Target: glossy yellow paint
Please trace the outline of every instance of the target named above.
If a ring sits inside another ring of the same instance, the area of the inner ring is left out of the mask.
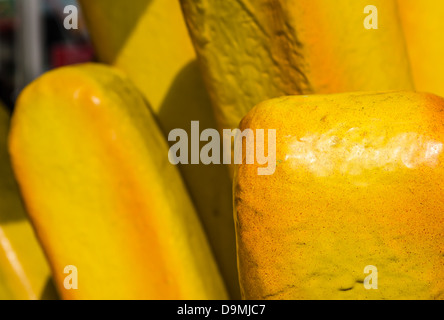
[[[21,201],[17,185],[11,168],[7,146],[7,137],[9,130],[10,117],[4,106],[0,104],[0,217],[0,300],[7,299],[9,300],[14,299],[26,300],[31,299],[47,299],[56,298],[56,293],[45,290],[50,280],[50,271],[42,250],[34,234],[34,232],[29,222]]]
[[[237,165],[234,189],[239,271],[242,295],[248,299],[444,299],[444,204],[443,200],[444,162],[444,99],[433,95],[410,92],[382,92],[302,96],[290,96],[269,100],[258,105],[242,120],[241,129],[277,129],[276,148],[277,167],[273,175],[257,176],[257,165]],[[363,282],[370,273],[364,273],[364,268],[371,265],[378,269],[378,289],[366,289]]]
[[[12,122],[10,138],[10,150],[14,170],[38,236],[50,261],[58,288],[64,299],[226,299],[225,289],[194,208],[189,198],[177,168],[169,163],[167,144],[142,96],[123,74],[113,68],[97,64],[87,64],[59,69],[45,74],[26,88],[20,96]],[[64,267],[72,264],[78,269],[78,290],[64,289]]]
[[[398,4],[412,69],[412,73],[416,89],[420,91],[425,91],[444,96],[444,66],[442,62],[442,57],[444,53],[444,44],[441,40],[444,27],[444,22],[442,18],[444,14],[444,3],[440,1],[428,0],[419,1],[411,0],[398,0]]]
[[[244,115],[254,106],[262,101],[284,95],[345,92],[352,91],[406,90],[412,88],[409,64],[395,0],[378,0],[370,2],[379,9],[379,30],[368,30],[364,28],[364,8],[370,4],[367,0],[310,1],[290,0],[241,0],[235,1],[181,0],[186,19],[218,121],[220,128],[236,128]]]
[[[198,119],[201,130],[217,127],[212,108],[197,65],[194,49],[190,39],[178,0],[131,0],[131,7],[126,1],[114,0],[82,0],[81,3],[98,57],[100,61],[114,66],[125,72],[143,94],[152,107],[156,118],[165,136],[174,128],[182,128],[190,134],[190,122]],[[179,167],[204,227],[232,299],[240,297],[236,261],[234,224],[232,216],[231,181],[225,166],[186,165]]]

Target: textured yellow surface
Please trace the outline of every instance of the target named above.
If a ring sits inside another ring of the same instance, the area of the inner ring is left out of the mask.
[[[193,206],[187,194],[178,170],[167,161],[167,145],[142,97],[131,83],[118,71],[102,65],[86,64],[49,72],[28,86],[19,97],[11,128],[10,145],[13,167],[32,220],[51,264],[58,288],[65,299],[225,299],[227,294]],[[78,290],[65,290],[63,286],[63,268],[72,264],[78,268]]]
[[[50,276],[49,267],[44,257],[43,252],[38,243],[23,207],[11,167],[7,147],[7,136],[9,128],[10,117],[3,105],[0,104],[0,215],[0,300],[5,299],[28,299],[55,298],[55,292],[46,291],[51,289],[48,283]]]
[[[250,299],[444,299],[444,215],[443,186],[444,100],[438,96],[409,92],[391,92],[387,93],[354,93],[329,95],[291,96],[274,99],[259,104],[242,120],[241,128],[277,129],[277,167],[273,176],[257,176],[257,165],[238,165],[235,177],[234,195],[240,281],[243,297]],[[365,290],[363,283],[365,276],[364,269],[368,264],[378,268],[378,289]]]
[[[420,91],[425,91],[444,96],[444,65],[441,60],[444,54],[444,43],[442,40],[442,31],[444,28],[444,23],[443,19],[444,13],[444,5],[443,1],[427,0],[418,1],[414,0],[398,0],[398,4],[412,69],[412,73],[416,89]]]
[[[100,61],[113,65],[126,73],[142,93],[151,106],[165,136],[174,128],[183,128],[190,134],[190,122],[198,119],[201,130],[217,127],[211,105],[196,62],[194,49],[190,40],[178,0],[131,0],[131,5],[122,0],[83,0],[81,4],[87,19],[89,30]],[[207,234],[222,274],[232,298],[240,298],[236,265],[234,225],[232,217],[231,181],[224,165],[186,165],[179,167]]]
[[[379,30],[366,30],[363,24],[365,17],[364,8],[371,3],[365,0],[340,0],[336,1],[316,0],[311,1],[291,0],[231,0],[223,1],[201,0],[181,0],[187,22],[216,114],[219,126],[223,128],[235,128],[244,115],[255,105],[264,100],[284,95],[295,94],[330,93],[357,91],[411,89],[410,70],[395,0],[378,0],[370,2],[379,9]]]

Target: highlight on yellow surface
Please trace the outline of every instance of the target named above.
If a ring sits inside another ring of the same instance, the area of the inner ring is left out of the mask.
[[[126,1],[114,0],[82,0],[81,3],[91,37],[100,61],[114,66],[126,73],[150,104],[165,137],[172,129],[181,128],[190,133],[190,122],[198,120],[201,130],[217,127],[210,101],[201,77],[194,50],[181,10],[179,0],[131,0],[131,6]],[[232,216],[231,181],[226,167],[221,165],[207,166],[200,164],[179,167],[202,222],[231,297],[240,298],[236,263],[234,224]]]
[[[126,77],[116,69],[98,64],[86,64],[58,69],[44,75],[29,85],[19,97],[12,122],[9,144],[14,171],[33,224],[51,265],[58,289],[64,299],[225,299],[227,295],[217,267],[198,218],[177,169],[168,162],[168,147],[143,97]],[[69,265],[76,266],[78,273],[78,290],[64,288],[64,268]]]
[[[383,90],[411,90],[412,86],[409,63],[395,0],[375,0],[371,4],[378,8],[378,30],[367,30],[362,23],[366,17],[363,9],[370,4],[367,0],[310,1],[290,0],[262,0],[258,1],[242,0],[213,1],[209,0],[180,0],[197,55],[220,128],[236,128],[244,115],[255,105],[262,101],[284,95]]]
[[[277,167],[273,175],[257,176],[257,165],[237,165],[234,184],[235,216],[241,291],[245,299],[444,299],[444,204],[442,200],[444,185],[444,99],[434,95],[411,92],[393,92],[357,93],[282,97],[263,102],[250,111],[240,124],[240,129],[277,129],[276,148]],[[365,287],[367,272],[375,266],[378,273],[377,289]]]
[[[398,0],[398,5],[412,69],[412,73],[415,86],[418,91],[425,91],[444,96],[444,65],[441,60],[444,54],[444,43],[442,40],[442,31],[444,28],[444,22],[442,18],[444,15],[444,3],[440,1],[428,0],[417,1],[415,0]]]
[[[5,107],[0,102],[0,218],[0,300],[56,299],[57,295],[50,280],[50,269],[31,226],[20,198],[19,191],[11,167],[7,146],[7,137],[9,129],[10,116]]]

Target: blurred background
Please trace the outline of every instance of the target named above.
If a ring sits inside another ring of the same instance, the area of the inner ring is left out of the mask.
[[[75,0],[0,0],[0,99],[11,111],[18,93],[31,81],[47,70],[66,65],[94,60],[94,53],[82,15],[80,7]],[[66,5],[75,5],[79,10],[79,16],[78,29],[72,29],[68,30],[64,28],[64,20],[67,15],[63,13]]]

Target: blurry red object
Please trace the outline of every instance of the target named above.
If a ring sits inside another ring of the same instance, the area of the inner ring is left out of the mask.
[[[59,44],[53,46],[51,50],[51,67],[54,68],[74,64],[88,62],[93,60],[94,56],[94,51],[91,45],[87,44]]]

